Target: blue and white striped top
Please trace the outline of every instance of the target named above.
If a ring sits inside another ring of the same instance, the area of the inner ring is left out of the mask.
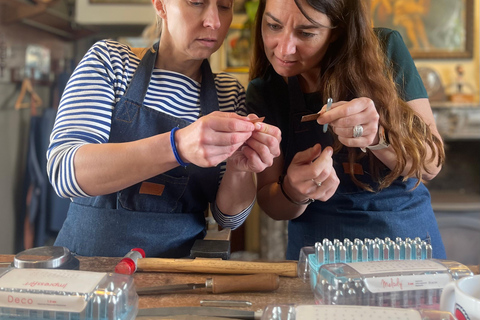
[[[83,145],[93,143],[108,143],[111,126],[112,109],[125,92],[140,62],[139,58],[125,45],[112,40],[102,40],[93,45],[82,59],[69,80],[62,96],[47,152],[47,172],[51,183],[59,197],[85,197],[89,196],[79,186],[76,180],[73,162],[75,152]],[[200,108],[200,84],[182,74],[166,70],[154,69],[144,101],[144,106],[192,122],[198,120]],[[220,111],[237,113],[246,116],[245,99],[245,90],[238,80],[226,73],[219,73],[215,78]],[[234,229],[243,223],[253,207],[253,202],[248,208],[234,216],[223,215],[213,203],[211,206],[214,217],[221,226]],[[223,176],[225,169],[225,162],[221,171]]]

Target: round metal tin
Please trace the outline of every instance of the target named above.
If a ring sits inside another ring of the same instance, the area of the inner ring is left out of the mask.
[[[44,247],[39,247],[28,249],[17,254],[14,258],[13,266],[17,268],[37,268],[60,269],[78,269],[79,265],[79,261],[71,253],[68,248],[59,246],[42,246]]]

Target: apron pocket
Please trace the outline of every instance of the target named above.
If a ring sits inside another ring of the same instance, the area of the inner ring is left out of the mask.
[[[132,211],[169,213],[178,212],[183,212],[183,206],[181,202],[181,199],[188,185],[189,177],[175,177],[164,174],[162,174],[146,181],[134,185],[119,192],[118,202],[122,208]]]

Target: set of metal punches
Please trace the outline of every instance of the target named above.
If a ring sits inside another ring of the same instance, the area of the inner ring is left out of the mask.
[[[344,239],[344,241],[325,239],[321,242],[317,242],[314,246],[302,248],[299,261],[299,277],[309,281],[317,304],[330,305],[355,305],[406,308],[421,308],[433,309],[438,308],[441,292],[447,283],[465,276],[469,276],[473,273],[464,265],[454,261],[432,259],[433,247],[428,243],[419,238],[373,239]]]
[[[317,304],[353,305],[375,306],[386,307],[438,309],[442,291],[447,283],[473,274],[469,268],[462,264],[454,261],[429,259],[431,260],[378,261],[332,264],[324,265],[320,268],[315,287],[313,291]]]
[[[407,260],[428,259],[432,259],[432,245],[418,238],[413,239],[407,238],[396,238],[395,241],[388,238],[383,239],[377,238],[373,239],[365,238],[364,240],[356,239],[352,240],[346,239],[342,242],[335,238],[333,242],[328,239],[315,243],[315,253],[316,263],[319,265],[333,263],[390,260]]]

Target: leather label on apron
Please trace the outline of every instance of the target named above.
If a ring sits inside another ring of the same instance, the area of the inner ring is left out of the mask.
[[[353,166],[353,174],[358,175],[362,175],[364,174],[363,169],[361,165],[357,163],[354,163]],[[344,162],[343,164],[342,162],[343,168],[345,173],[348,174],[352,173],[351,166],[350,168],[350,163]]]
[[[164,190],[165,186],[166,185],[147,182],[142,182],[139,192],[141,194],[147,194],[152,195],[161,196]]]

